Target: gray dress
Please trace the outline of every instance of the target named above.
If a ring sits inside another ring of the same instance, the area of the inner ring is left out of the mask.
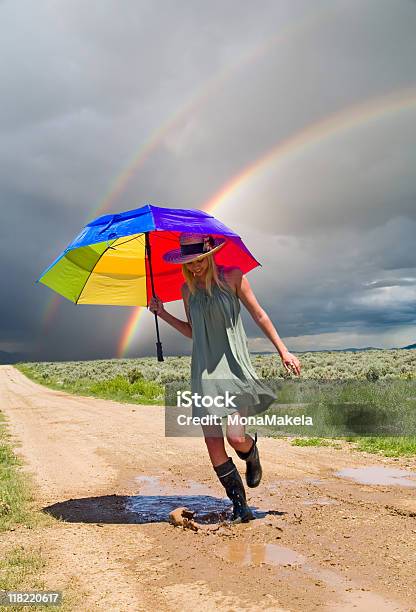
[[[277,398],[274,392],[259,379],[250,360],[247,337],[243,325],[240,312],[240,300],[225,280],[222,268],[218,268],[219,276],[226,286],[227,292],[213,283],[211,297],[204,288],[197,288],[195,295],[189,294],[189,313],[192,325],[193,339],[191,366],[191,390],[209,398],[205,403],[209,404],[211,398],[218,396],[226,397],[226,392],[237,397],[230,402],[238,407],[208,405],[199,407],[193,404],[193,416],[217,415],[223,417],[239,411],[246,416],[251,416],[265,411]]]

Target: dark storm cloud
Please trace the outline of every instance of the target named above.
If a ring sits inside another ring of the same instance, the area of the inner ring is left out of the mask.
[[[372,289],[383,287],[411,286],[416,285],[416,278],[398,278],[396,279],[390,278],[378,281],[372,281],[366,284],[366,286]]]
[[[286,238],[272,237],[264,241],[262,247],[257,249],[263,267],[259,273],[253,272],[250,276],[251,283],[271,318],[278,323],[279,333],[285,337],[329,334],[339,332],[337,346],[351,346],[349,339],[352,332],[359,331],[361,335],[380,335],[384,331],[411,329],[416,325],[416,270],[413,262],[409,268],[407,253],[401,261],[397,260],[396,278],[392,278],[392,273],[383,264],[384,252],[395,252],[396,245],[405,244],[411,254],[411,237],[416,230],[416,223],[406,218],[397,218],[370,231],[334,231],[328,235],[322,234],[318,237],[298,237]],[[259,335],[249,316],[245,315],[246,328],[253,337]],[[383,340],[372,340],[373,345],[384,346]],[[401,345],[390,338],[387,346]],[[326,348],[325,336],[319,344],[319,348]],[[367,342],[363,341],[359,346],[367,346]]]
[[[52,291],[33,283],[94,214],[142,146],[181,110],[188,108],[170,130],[165,130],[156,148],[111,205],[112,211],[134,208],[147,201],[175,207],[198,207],[212,197],[226,182],[281,141],[337,111],[415,85],[414,73],[416,10],[412,2],[379,0],[327,2],[273,2],[132,2],[67,0],[59,3],[1,3],[0,79],[2,83],[0,151],[2,286],[8,288],[0,307],[0,343],[23,343],[40,358],[78,358],[114,355],[130,308],[74,306],[64,299],[48,325],[43,324]],[[338,333],[341,344],[361,329],[376,333],[414,325],[414,284],[404,279],[416,277],[413,246],[415,225],[415,111],[408,110],[378,118],[280,157],[217,208],[214,214],[239,231],[263,265],[249,276],[258,297],[285,337]],[[138,354],[154,353],[154,319],[147,311],[133,350]],[[190,342],[161,322],[165,350],[189,352]],[[180,302],[168,305],[169,311],[184,318]],[[251,336],[261,333],[245,314],[245,320]]]

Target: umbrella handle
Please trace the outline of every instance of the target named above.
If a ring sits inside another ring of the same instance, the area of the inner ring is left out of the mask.
[[[150,275],[152,291],[152,294],[155,295],[153,275],[151,259],[151,251],[149,237],[149,233],[145,231],[145,243],[148,259]],[[158,319],[156,313],[154,313],[157,339],[156,345],[157,349],[157,358],[159,362],[164,361],[163,355],[162,344],[160,341],[159,332]]]
[[[155,321],[157,340],[156,344],[157,352],[157,358],[159,362],[165,361],[164,360],[163,356],[162,343],[160,342],[158,321],[157,315],[155,312],[154,317],[155,315]]]
[[[162,343],[158,341],[157,343],[156,341],[157,353],[157,357],[159,362],[164,361],[162,347]]]

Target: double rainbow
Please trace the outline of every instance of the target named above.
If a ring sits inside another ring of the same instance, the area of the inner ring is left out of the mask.
[[[209,199],[200,208],[208,213],[212,213],[221,205],[232,205],[232,199],[246,188],[251,181],[274,168],[283,161],[303,153],[306,149],[320,144],[332,137],[399,113],[415,110],[416,106],[416,88],[408,88],[382,96],[373,98],[336,112],[318,121],[307,126],[278,143],[263,155],[245,167],[223,186]],[[125,356],[139,328],[139,323],[143,316],[144,309],[138,308],[131,315],[122,333],[117,352],[118,357]]]
[[[326,22],[339,14],[339,9],[326,8],[317,11],[315,7],[301,18],[288,23],[284,26],[274,35],[241,57],[238,61],[218,72],[211,78],[182,106],[158,128],[132,157],[130,161],[122,171],[111,183],[104,198],[97,207],[91,210],[85,223],[110,209],[127,187],[130,181],[143,166],[147,160],[164,142],[167,136],[184,124],[188,118],[201,110],[217,93],[225,84],[244,69],[261,59],[280,45],[298,36],[302,36],[320,27]],[[123,356],[126,352],[144,311],[139,307],[134,309],[124,329],[119,343],[117,352],[118,356]],[[47,304],[43,316],[41,328],[41,335],[47,334],[57,313],[62,298],[58,295],[53,294]]]

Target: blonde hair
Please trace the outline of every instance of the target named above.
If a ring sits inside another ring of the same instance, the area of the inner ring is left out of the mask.
[[[205,278],[205,287],[209,295],[212,296],[212,283],[216,284],[221,290],[230,292],[230,287],[219,278],[218,269],[215,261],[213,255],[207,255],[208,267]],[[194,295],[197,289],[196,280],[195,278],[188,268],[186,264],[182,264],[182,273],[185,279],[191,294]]]

